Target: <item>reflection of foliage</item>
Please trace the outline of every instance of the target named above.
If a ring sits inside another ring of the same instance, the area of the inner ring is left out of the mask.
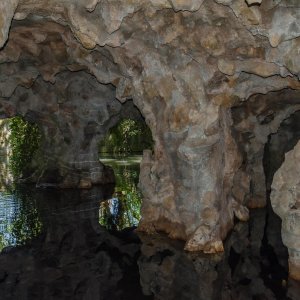
[[[7,245],[8,247],[8,244],[3,235],[1,233],[0,235],[0,251],[2,251],[2,249],[6,247]]]
[[[17,186],[15,190],[12,193],[4,195],[10,203],[9,210],[3,216],[0,238],[0,252],[5,246],[24,245],[28,241],[37,236],[41,232],[42,228],[42,224],[40,220],[36,202],[32,197],[32,191]]]
[[[26,207],[21,207],[19,215],[16,218],[12,223],[11,226],[11,231],[16,240],[16,244],[19,245],[23,245],[29,240],[37,236],[41,231],[42,225],[38,217],[38,213],[35,207],[31,207],[25,206]]]
[[[145,149],[153,149],[153,144],[152,135],[150,129],[144,122],[140,122],[129,119],[124,119],[111,129],[106,137],[100,144],[100,152],[118,153],[141,152]]]
[[[10,134],[9,141],[12,153],[9,162],[11,170],[15,178],[19,178],[23,176],[26,170],[29,166],[35,152],[38,148],[40,143],[41,138],[41,134],[37,125],[29,123],[24,120],[20,117],[15,117],[9,120]]]
[[[137,187],[138,176],[139,174],[138,169],[133,166],[114,166],[114,169],[116,177],[116,187],[114,197],[113,199],[106,201],[101,203],[100,210],[100,224],[110,229],[120,230],[137,225],[140,219],[141,195]]]
[[[42,228],[42,224],[40,220],[36,202],[31,195],[33,193],[23,190],[25,189],[20,189],[15,191],[14,196],[18,198],[20,202],[19,210],[12,222],[11,227],[11,231],[12,235],[15,239],[17,245],[23,245],[29,240],[37,236],[41,232]]]

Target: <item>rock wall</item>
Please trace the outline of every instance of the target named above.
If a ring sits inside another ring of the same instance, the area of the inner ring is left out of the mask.
[[[288,101],[291,91],[299,89],[299,6],[296,1],[192,0],[188,1],[162,0],[65,1],[20,0],[15,12],[12,3],[4,2],[0,20],[5,20],[0,41],[4,45],[12,15],[14,19],[12,23],[9,38],[0,54],[0,117],[13,115],[35,103],[41,106],[37,111],[49,112],[55,107],[51,117],[59,115],[58,134],[50,132],[53,125],[44,125],[45,135],[52,137],[51,153],[57,153],[68,168],[73,161],[77,166],[86,161],[93,163],[80,167],[75,181],[68,172],[62,174],[62,187],[77,184],[85,186],[111,178],[94,164],[95,156],[92,136],[104,129],[103,119],[112,121],[115,111],[102,108],[109,103],[118,107],[116,99],[123,103],[132,98],[151,129],[155,143],[154,153],[145,152],[140,181],[144,196],[140,229],[147,232],[164,231],[172,237],[186,240],[186,250],[223,251],[222,241],[233,226],[234,217],[243,220],[249,219],[246,206],[253,207],[265,205],[265,191],[262,161],[264,145],[269,134],[276,131],[283,118],[298,109]],[[266,127],[263,123],[273,106],[268,100],[283,96],[274,110],[275,119]],[[66,82],[75,82],[74,84],[65,103]],[[47,105],[48,94],[53,88],[52,103],[63,102],[57,106]],[[75,142],[76,122],[80,123],[78,132],[80,137]],[[65,136],[72,146],[61,146]],[[65,106],[65,111],[58,113],[55,109]],[[31,96],[27,99],[24,95],[25,91]],[[236,107],[237,117],[231,107]],[[95,167],[99,169],[94,177]]]
[[[294,114],[300,107],[299,92],[290,89],[277,92],[271,92],[265,95],[254,95],[246,102],[232,108],[233,122],[233,129],[240,152],[242,156],[242,162],[239,170],[235,175],[235,185],[233,190],[235,197],[242,201],[249,207],[256,208],[265,206],[267,201],[267,186],[270,188],[273,176],[267,179],[271,181],[266,185],[265,173],[269,171],[264,169],[264,159],[268,160],[269,153],[265,153],[265,148],[268,143],[271,136],[275,136],[278,132],[283,122]],[[276,152],[284,154],[287,151],[281,151],[278,147],[273,150],[273,158]],[[291,143],[291,141],[280,140],[283,146],[285,142]],[[290,127],[290,131],[296,130]],[[289,135],[293,135],[292,131]],[[277,167],[281,165],[282,161]]]
[[[291,115],[287,118],[283,120],[277,132],[269,136],[269,140],[267,146],[265,149],[264,162],[264,166],[266,178],[266,187],[268,192],[270,192],[274,174],[281,166],[285,159],[285,153],[286,153],[292,150],[300,139],[300,111],[297,111]]]
[[[290,276],[300,281],[300,224],[299,220],[300,216],[300,209],[299,190],[300,186],[299,177],[300,165],[299,161],[300,153],[300,142],[298,142],[294,149],[288,152],[285,157],[285,161],[280,168],[275,174],[272,186],[271,199],[272,206],[275,212],[279,215],[282,220],[282,238],[289,251],[289,268]]]

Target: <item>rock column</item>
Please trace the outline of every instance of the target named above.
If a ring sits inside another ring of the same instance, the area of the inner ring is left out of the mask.
[[[300,171],[300,142],[298,142],[294,149],[286,154],[284,162],[277,172],[275,173],[272,185],[271,200],[272,206],[275,212],[279,215],[282,220],[282,235],[283,243],[287,246],[289,253],[289,272],[291,277],[297,280],[300,280],[300,179],[299,175]]]

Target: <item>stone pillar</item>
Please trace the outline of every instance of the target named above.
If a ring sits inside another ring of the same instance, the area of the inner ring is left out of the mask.
[[[240,162],[235,143],[230,131],[231,118],[229,110],[218,106],[208,101],[196,64],[190,63],[184,71],[178,72],[174,71],[175,75],[170,76],[162,62],[157,60],[148,53],[145,62],[148,72],[146,77],[141,80],[134,82],[136,90],[144,92],[142,97],[135,99],[152,130],[155,146],[154,154],[145,151],[141,165],[140,184],[143,194],[142,219],[139,225],[139,230],[147,232],[162,231],[168,233],[171,238],[182,239],[186,241],[185,249],[189,251],[203,251],[209,253],[224,251],[222,241],[233,225],[234,214],[242,218],[247,218],[247,209],[243,212],[242,205],[232,197],[231,190],[233,183],[233,176]],[[156,74],[152,68],[152,64],[167,73]]]
[[[275,213],[279,215],[282,220],[282,237],[283,243],[287,246],[289,253],[289,273],[291,277],[297,280],[300,280],[300,196],[300,179],[299,175],[300,171],[300,142],[298,142],[294,149],[288,152],[285,156],[285,161],[275,174],[272,185],[271,199],[271,203]]]

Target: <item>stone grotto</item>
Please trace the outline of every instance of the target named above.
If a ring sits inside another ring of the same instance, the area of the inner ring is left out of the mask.
[[[144,151],[139,184],[143,194],[142,217],[138,229],[145,233],[166,232],[171,238],[184,240],[186,251],[223,252],[223,242],[236,220],[245,221],[249,220],[249,208],[265,207],[270,199],[274,210],[282,220],[282,238],[289,251],[290,277],[300,280],[300,144],[300,15],[300,3],[296,0],[1,0],[0,5],[0,119],[9,118],[17,115],[37,124],[43,133],[42,151],[33,164],[29,181],[61,188],[89,188],[95,185],[114,181],[113,170],[98,161],[97,144],[122,117],[131,115],[142,116],[151,130],[155,144],[154,151]]]

